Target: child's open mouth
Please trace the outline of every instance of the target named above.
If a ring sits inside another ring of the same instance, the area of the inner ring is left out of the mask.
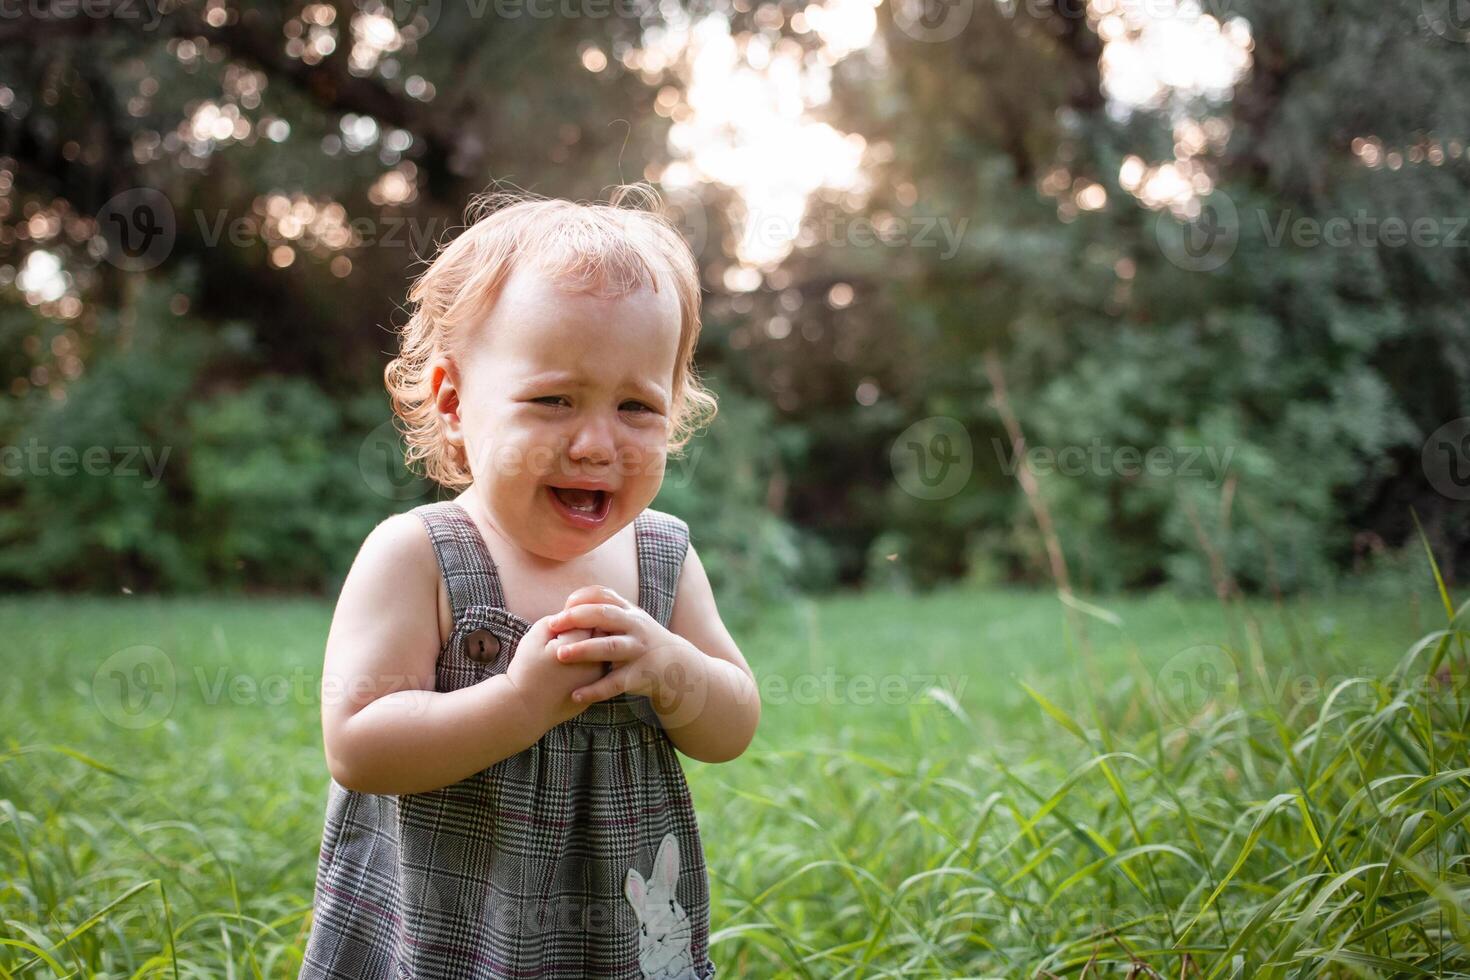
[[[606,519],[610,510],[611,492],[605,490],[568,487],[547,486],[554,508],[570,523],[578,527],[596,527]]]

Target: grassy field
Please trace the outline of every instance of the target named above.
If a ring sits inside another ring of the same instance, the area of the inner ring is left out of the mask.
[[[737,636],[761,683],[765,710],[756,743],[740,760],[717,767],[686,761],[712,871],[714,958],[724,977],[1467,976],[1470,786],[1464,633],[1435,637],[1452,619],[1431,581],[1421,598],[1384,601],[1360,597],[1233,604],[1154,597],[1105,601],[1106,610],[1073,611],[1051,594],[958,590],[917,598],[886,594],[844,596],[772,609]],[[118,599],[0,599],[0,709],[5,731],[0,776],[0,976],[295,976],[304,939],[328,777],[320,750],[317,681],[331,606],[320,601]]]

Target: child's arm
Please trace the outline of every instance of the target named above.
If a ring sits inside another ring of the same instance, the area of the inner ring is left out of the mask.
[[[705,667],[703,679],[692,677],[690,684],[706,686],[702,692],[695,689],[682,692],[703,706],[691,719],[681,718],[677,707],[666,713],[659,711],[671,741],[686,755],[704,762],[725,762],[741,756],[753,738],[761,716],[761,703],[753,673],[721,618],[708,576],[692,544],[688,546],[670,621],[670,631],[688,641],[702,655],[699,660]]]
[[[403,513],[380,524],[366,539],[342,588],[327,641],[322,692],[322,723],[327,764],[334,779],[348,789],[375,794],[402,794],[427,791],[454,783],[534,744],[549,728],[585,708],[569,701],[570,687],[558,698],[549,684],[530,690],[507,672],[454,692],[435,693],[435,669],[440,646],[438,566],[426,530],[415,516]],[[542,620],[523,638],[517,656],[543,653],[549,634]]]

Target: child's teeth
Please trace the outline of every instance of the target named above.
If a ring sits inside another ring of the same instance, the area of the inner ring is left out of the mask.
[[[558,495],[569,509],[588,514],[594,514],[598,513],[601,493],[599,491],[565,488],[557,491]]]

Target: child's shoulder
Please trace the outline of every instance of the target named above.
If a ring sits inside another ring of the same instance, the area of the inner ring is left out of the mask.
[[[439,564],[434,545],[424,522],[415,510],[387,516],[366,535],[353,564],[352,575],[398,583],[402,588],[425,587],[439,577]]]
[[[690,528],[686,521],[676,515],[647,506],[638,519],[644,522],[646,530],[653,533],[656,537],[669,537],[687,544],[690,539]]]
[[[431,567],[436,561],[433,545],[423,513],[424,507],[417,507],[411,510],[391,515],[380,521],[367,535],[360,550],[376,557],[392,558],[429,563]]]
[[[464,535],[466,526],[473,527],[472,521],[459,505],[452,501],[440,501],[420,505],[385,518],[370,532],[364,542],[364,549],[371,544],[387,555],[416,560],[427,568],[436,569],[438,560],[435,540]]]
[[[438,506],[430,504],[392,515],[384,519],[369,532],[360,548],[351,574],[382,581],[400,593],[434,597],[435,605],[439,607],[440,632],[443,636],[445,614],[448,610],[439,561],[424,510]]]
[[[433,546],[425,525],[415,511],[407,511],[388,516],[379,522],[365,537],[359,550],[358,561],[373,560],[406,561],[421,564],[426,561],[430,566],[435,562]]]

